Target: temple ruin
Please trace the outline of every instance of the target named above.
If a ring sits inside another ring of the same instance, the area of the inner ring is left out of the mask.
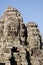
[[[38,25],[34,22],[29,22],[26,26],[24,23],[23,18],[19,11],[15,8],[11,7],[8,7],[2,16],[1,15],[0,22],[0,65],[43,65],[43,41],[41,36],[40,31],[38,28]]]

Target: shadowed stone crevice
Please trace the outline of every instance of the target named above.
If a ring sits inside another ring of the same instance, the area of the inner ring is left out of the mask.
[[[5,63],[0,63],[0,65],[5,65]]]
[[[42,48],[42,41],[41,40],[42,40],[40,35],[40,48],[41,50]]]
[[[17,47],[13,47],[11,50],[11,58],[9,60],[11,65],[17,65],[17,61],[15,59],[17,58],[15,58],[13,53],[16,53],[20,51],[17,51]]]
[[[30,54],[29,51],[26,50],[26,57],[28,65],[32,65],[31,62],[30,58]]]
[[[13,47],[11,50],[12,53],[15,53],[20,52],[16,50],[19,49],[17,47]]]
[[[19,35],[20,44],[22,45],[22,42],[25,44],[23,45],[27,45],[27,38],[28,36],[27,29],[24,23],[22,22],[20,23],[19,21],[19,25],[17,31],[17,35]],[[26,39],[25,40],[25,41],[22,41],[22,40],[21,37]],[[22,24],[21,25],[21,23],[22,23]],[[24,31],[21,31],[22,30]],[[21,34],[21,32],[22,32],[22,33]]]
[[[9,59],[10,63],[10,65],[17,65],[17,61],[15,61],[15,56],[14,58],[13,53],[11,53],[11,58]]]

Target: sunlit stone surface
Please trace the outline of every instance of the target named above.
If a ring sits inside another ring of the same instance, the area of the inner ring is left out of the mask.
[[[8,7],[0,19],[0,64],[3,65],[43,65],[43,40],[41,36],[40,32],[38,28],[38,25],[36,23],[32,22],[30,22],[26,25],[24,24],[22,15],[20,13],[17,9],[12,7]]]

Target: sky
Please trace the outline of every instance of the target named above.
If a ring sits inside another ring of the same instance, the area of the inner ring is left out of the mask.
[[[18,10],[22,15],[24,23],[28,24],[26,23],[30,22],[34,22],[39,25],[38,26],[38,27],[40,31],[42,38],[43,36],[43,0],[0,0],[0,18],[5,11],[8,6],[11,6],[17,9],[18,9]]]

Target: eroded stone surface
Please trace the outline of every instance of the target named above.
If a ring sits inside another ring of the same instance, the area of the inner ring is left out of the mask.
[[[42,48],[43,43],[40,33],[39,28],[38,30],[38,25],[37,24],[33,22],[29,22],[28,25],[26,25],[23,23],[23,19],[20,13],[17,9],[12,7],[8,7],[2,16],[0,20],[0,63],[5,63],[5,65],[43,65],[43,48],[42,50],[43,46]]]

